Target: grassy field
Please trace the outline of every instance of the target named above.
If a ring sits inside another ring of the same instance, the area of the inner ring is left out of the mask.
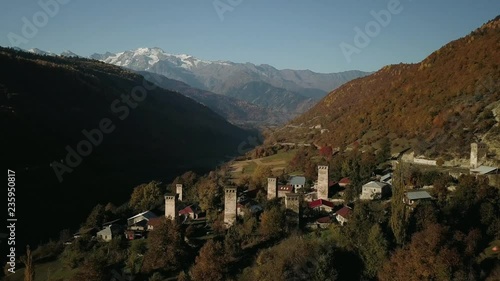
[[[292,149],[288,151],[280,151],[276,154],[266,157],[256,159],[241,161],[235,161],[231,166],[233,175],[233,179],[237,180],[244,176],[251,176],[254,172],[257,167],[262,165],[271,167],[276,176],[287,166],[288,162],[294,157],[297,151],[296,149]]]
[[[264,163],[275,162],[280,161],[284,161],[287,163],[294,157],[297,151],[296,149],[292,149],[285,152],[286,151],[280,151],[276,154],[267,157],[261,158],[260,157],[260,161]]]

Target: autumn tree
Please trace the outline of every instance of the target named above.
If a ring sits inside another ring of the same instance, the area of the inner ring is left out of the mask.
[[[256,280],[267,281],[308,280],[319,281],[332,281],[337,280],[336,263],[335,264],[334,251],[330,244],[320,244],[318,240],[307,239],[297,236],[293,236],[282,241],[278,244],[270,248],[265,249],[259,252],[255,262],[255,266],[245,269],[240,279],[244,281]]]
[[[212,221],[216,219],[219,210],[223,208],[224,191],[224,187],[218,183],[216,175],[212,175],[203,178],[198,182],[196,187],[199,200],[199,205],[202,210],[206,211],[207,218]]]
[[[133,240],[130,244],[128,259],[127,258],[126,264],[132,274],[136,274],[136,273],[140,272],[141,266],[143,261],[143,257],[147,250],[147,240],[141,239],[137,239],[139,240]]]
[[[224,252],[224,246],[219,242],[214,240],[210,240],[205,243],[205,245],[201,248],[199,256],[196,257],[194,266],[190,269],[190,274],[192,281],[204,281],[208,280],[219,281],[226,280],[228,260]]]
[[[393,174],[393,193],[391,203],[391,215],[389,223],[391,228],[397,244],[402,245],[406,240],[407,212],[407,208],[403,201],[405,194],[405,187],[403,177],[405,166],[400,162],[397,167]]]
[[[433,224],[424,230],[415,234],[411,239],[411,243],[399,249],[391,256],[390,261],[384,264],[378,275],[380,280],[403,280],[407,281],[428,280],[457,280],[457,274],[463,274],[459,271],[461,267],[461,258],[457,249],[447,243],[451,240],[449,229],[438,224]]]
[[[238,256],[239,256],[242,251],[242,240],[243,240],[238,231],[236,225],[234,225],[234,226],[228,229],[226,234],[224,237],[224,251],[230,258],[234,258]]]
[[[365,268],[365,275],[371,278],[375,277],[377,273],[380,268],[386,261],[388,253],[388,243],[382,230],[379,224],[373,224],[368,233],[366,244],[360,249],[361,257],[363,261]]]
[[[284,209],[278,205],[274,205],[264,211],[261,216],[261,221],[259,227],[259,234],[263,236],[264,239],[268,239],[280,237],[285,233],[286,229],[286,218]]]
[[[152,181],[146,184],[142,184],[134,188],[129,203],[130,207],[136,212],[140,212],[152,209],[159,205],[163,202],[163,198],[161,188],[161,183],[156,181]]]
[[[256,186],[258,188],[265,187],[267,184],[267,180],[269,177],[273,177],[273,174],[270,166],[264,165],[259,165],[255,170],[252,176],[252,180]]]
[[[145,272],[150,272],[154,270],[160,269],[172,271],[179,269],[182,263],[185,253],[183,248],[184,244],[181,235],[180,225],[175,221],[163,219],[159,226],[149,233],[147,240],[147,250],[144,256],[144,260],[142,270]]]
[[[94,207],[84,223],[83,228],[93,228],[95,227],[100,228],[103,223],[104,223],[106,218],[105,213],[105,208],[103,205],[99,204]]]
[[[187,171],[189,172],[186,172],[180,176],[176,177],[170,185],[170,190],[174,192],[176,184],[182,184],[183,186],[183,197],[190,201],[190,202],[194,202],[198,201],[197,192],[195,185],[199,179],[199,177],[196,173],[192,171]]]
[[[389,138],[385,137],[380,141],[380,148],[377,154],[377,161],[379,164],[383,163],[391,158],[391,142]]]

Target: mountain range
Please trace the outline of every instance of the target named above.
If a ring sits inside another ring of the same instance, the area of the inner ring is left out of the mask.
[[[181,81],[193,87],[203,90],[240,99],[274,111],[276,115],[282,116],[287,119],[298,115],[311,107],[329,91],[338,87],[348,81],[367,75],[368,73],[360,71],[349,71],[338,73],[316,73],[309,70],[279,70],[269,65],[257,65],[250,63],[236,63],[228,61],[206,61],[187,54],[176,55],[167,53],[159,48],[138,48],[138,49],[116,53],[92,54],[91,58],[137,71],[148,71]]]
[[[316,73],[309,70],[293,70],[289,69],[279,70],[269,65],[257,65],[250,63],[236,63],[228,61],[210,61],[202,60],[187,54],[176,55],[168,53],[159,48],[140,48],[133,50],[116,53],[92,54],[90,58],[130,69],[140,73],[146,71],[163,76],[164,83],[162,87],[179,92],[207,106],[234,124],[247,125],[281,125],[309,109],[329,91],[338,87],[346,82],[369,74],[361,71],[347,71],[339,73]],[[35,48],[27,51],[36,54],[53,56],[57,54]],[[65,51],[59,55],[69,57],[79,57],[71,51]]]
[[[382,138],[390,138],[394,148],[402,149],[411,148],[416,154],[431,157],[442,157],[446,160],[468,158],[470,153],[470,143],[480,141],[485,142],[489,150],[488,154],[497,156],[500,152],[500,83],[500,16],[462,38],[451,42],[431,54],[420,63],[389,65],[368,76],[351,81],[331,92],[306,113],[295,119],[283,130],[276,131],[275,140],[279,141],[308,140],[323,146],[343,147],[353,145],[366,149],[377,148]]]

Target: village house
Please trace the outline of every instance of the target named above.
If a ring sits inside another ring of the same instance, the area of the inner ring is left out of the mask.
[[[307,223],[306,227],[310,229],[327,229],[333,222],[332,218],[329,216],[326,216],[319,218],[311,222]]]
[[[149,211],[145,211],[127,219],[127,230],[136,232],[137,231],[141,232],[142,231],[146,231],[148,227],[147,225],[149,220],[157,217],[153,212]]]
[[[296,190],[304,187],[305,186],[306,178],[302,176],[294,176],[290,178],[289,185],[293,186],[295,189]]]
[[[322,199],[318,199],[313,201],[308,204],[309,208],[319,211],[331,212],[335,206],[334,205],[332,202]]]
[[[418,202],[424,201],[433,199],[432,198],[432,197],[427,191],[423,190],[415,190],[417,191],[412,191],[406,192],[404,198],[403,196],[403,201],[410,209],[414,209]]]
[[[352,209],[346,205],[339,210],[336,213],[335,211],[335,216],[337,220],[341,225],[345,225],[347,223],[350,216],[352,212]]]
[[[246,204],[237,203],[237,212],[238,216],[243,217],[246,213],[250,212],[251,214],[256,215],[257,215],[264,211],[263,210],[262,206],[260,205],[256,202],[252,200],[248,201],[247,200]]]
[[[470,174],[476,176],[476,177],[480,176],[484,176],[488,178],[488,183],[492,186],[500,187],[500,175],[498,167],[494,167],[486,166],[483,165],[476,168],[470,170]]]
[[[123,233],[123,228],[120,226],[116,224],[112,224],[107,226],[103,229],[101,231],[97,232],[97,238],[102,241],[108,242],[112,240],[114,238],[121,236]]]
[[[381,199],[387,196],[390,192],[390,188],[388,184],[382,182],[374,181],[370,181],[362,186],[362,192],[360,196],[361,201],[362,200],[372,200]]]
[[[392,185],[392,175],[393,177],[392,173],[388,173],[386,174],[381,176],[380,178],[380,182],[385,183],[389,185]]]
[[[179,216],[183,217],[185,219],[189,218],[190,219],[198,219],[199,215],[201,212],[201,210],[197,204],[192,204],[179,211]]]
[[[349,186],[351,182],[349,178],[345,177],[341,179],[338,183],[340,187],[344,187]]]

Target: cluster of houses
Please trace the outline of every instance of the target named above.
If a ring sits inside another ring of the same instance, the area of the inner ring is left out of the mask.
[[[303,204],[288,204],[289,199],[298,195],[299,200],[306,202],[309,209],[313,211],[312,220],[310,217],[307,226],[313,228],[323,228],[337,221],[341,226],[347,223],[352,212],[352,208],[344,202],[341,198],[345,189],[349,187],[352,182],[347,178],[342,178],[338,182],[329,180],[329,166],[318,166],[318,181],[311,187],[312,191],[307,193],[301,191],[306,182],[305,177],[292,177],[288,185],[279,185],[276,178],[268,178],[267,195],[267,199],[280,198],[285,198],[285,207],[297,214],[300,219],[302,211],[299,207]],[[358,198],[361,200],[379,200],[388,199],[392,193],[392,171],[377,177],[377,179],[366,183],[362,186],[362,191]],[[403,201],[410,210],[415,208],[419,201],[432,200],[432,196],[425,190],[410,190],[406,192]],[[296,178],[300,178],[300,185],[294,185],[299,180]]]
[[[277,178],[268,178],[267,191],[267,199],[283,198],[287,213],[287,219],[299,222],[302,217],[304,204],[310,211],[307,226],[313,228],[324,228],[335,222],[343,225],[347,223],[352,212],[352,208],[341,199],[344,191],[351,183],[349,178],[343,178],[338,181],[331,181],[329,175],[329,167],[319,165],[318,170],[318,179],[311,188],[309,192],[305,192],[306,188],[306,178],[302,176],[292,176],[286,184],[279,183]],[[149,210],[128,218],[126,222],[118,220],[110,222],[104,224],[102,229],[96,233],[97,238],[103,241],[109,241],[117,236],[123,236],[131,240],[146,237],[149,231],[154,230],[164,218],[158,216]],[[248,190],[239,193],[235,187],[226,187],[224,197],[224,222],[228,228],[235,223],[236,218],[249,213],[256,216],[263,212],[263,207],[255,200],[258,190]],[[176,184],[176,194],[165,195],[165,218],[179,221],[183,223],[194,220],[204,220],[204,214],[197,204],[183,205],[182,184]],[[359,200],[383,200],[388,199],[392,193],[392,173],[390,171],[363,185]],[[498,178],[499,168],[477,165],[478,154],[483,153],[484,147],[473,143],[471,151],[471,165],[470,174],[478,176],[485,176]],[[433,199],[425,188],[414,190],[409,190],[405,193],[403,201],[411,211],[419,202]]]
[[[161,222],[164,218],[174,219],[180,222],[193,221],[201,221],[205,219],[204,214],[197,204],[183,204],[182,197],[183,184],[176,184],[176,195],[164,195],[165,203],[165,212],[164,216],[159,216],[150,210],[139,213],[125,220],[124,219],[120,219],[104,223],[101,230],[97,231],[95,235],[99,240],[107,242],[119,236],[125,237],[125,238],[130,240],[139,239],[147,237],[148,233],[158,227]]]

